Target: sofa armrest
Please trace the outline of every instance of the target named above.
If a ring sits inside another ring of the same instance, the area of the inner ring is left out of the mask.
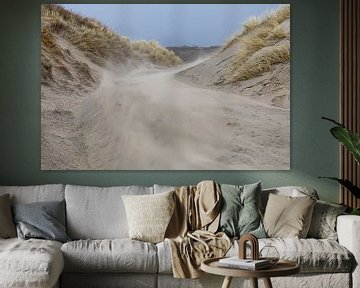
[[[353,287],[360,287],[360,216],[352,215],[342,215],[337,217],[337,231],[339,244],[345,247],[354,255],[355,259],[355,263],[352,275]]]

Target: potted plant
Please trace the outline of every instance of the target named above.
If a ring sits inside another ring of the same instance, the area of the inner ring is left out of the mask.
[[[336,124],[336,126],[330,129],[330,131],[334,138],[335,138],[343,144],[346,149],[350,151],[359,166],[360,164],[360,136],[354,132],[349,130],[342,124],[332,119],[325,117],[321,118]],[[318,177],[321,178],[325,178],[333,180],[338,182],[354,195],[356,198],[360,198],[360,188],[355,185],[347,179],[342,179],[334,177]],[[353,209],[352,214],[360,215],[360,207],[358,207]]]

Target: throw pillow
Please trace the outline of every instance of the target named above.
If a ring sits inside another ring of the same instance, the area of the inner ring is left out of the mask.
[[[71,240],[70,239],[65,232],[65,201],[51,201],[47,202],[37,202],[26,204],[17,204],[13,206],[13,213],[18,235],[19,238],[26,239],[35,238],[58,241],[63,243]]]
[[[240,186],[229,185],[225,184],[221,185],[222,198],[222,208],[220,214],[220,218],[219,231],[225,232],[230,237],[239,237],[244,234],[250,233],[259,238],[265,238],[266,234],[262,224],[260,213],[260,204],[261,182]]]
[[[12,216],[11,211],[10,197],[8,193],[4,195],[0,196],[0,238],[11,238],[16,237],[16,231]]]
[[[313,210],[316,200],[308,196],[304,197],[293,197],[270,194],[266,208],[264,218],[264,227],[269,237],[290,238],[297,237],[302,238],[306,238],[310,225]]]
[[[281,187],[277,187],[273,188],[263,189],[261,194],[262,202],[262,215],[264,215],[265,210],[269,196],[269,194],[274,194],[283,196],[296,197],[303,197],[308,196],[315,199],[319,199],[319,197],[315,189],[311,188],[312,187],[300,186],[283,186]]]
[[[338,216],[346,211],[346,206],[332,203],[329,203],[324,201],[318,200],[315,204],[310,227],[308,234],[308,237],[318,239],[328,239],[337,240],[336,224],[336,220]]]
[[[174,191],[151,195],[126,195],[122,196],[125,208],[129,229],[129,237],[132,239],[155,243],[161,242],[164,238],[165,233],[169,222],[172,216],[174,210],[175,204],[173,196]]]

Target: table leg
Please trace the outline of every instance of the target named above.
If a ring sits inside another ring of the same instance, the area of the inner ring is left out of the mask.
[[[222,286],[222,288],[229,288],[232,280],[232,277],[230,276],[225,276]]]
[[[256,278],[251,278],[252,283],[252,287],[254,288],[258,288],[258,279]]]
[[[266,277],[267,278],[263,278],[265,286],[265,288],[273,288],[270,278]]]

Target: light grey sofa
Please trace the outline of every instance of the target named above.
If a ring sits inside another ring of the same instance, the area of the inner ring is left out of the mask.
[[[37,186],[0,186],[0,194],[10,194],[12,203],[27,203],[41,201],[66,200],[67,233],[73,241],[63,244],[53,241],[34,239],[29,240],[11,239],[0,239],[0,288],[21,287],[72,287],[76,288],[107,287],[171,287],[220,287],[224,278],[213,275],[207,275],[195,280],[174,279],[172,275],[170,247],[164,242],[153,244],[128,239],[128,229],[125,211],[121,196],[131,194],[153,194],[167,191],[173,187],[155,185],[151,187],[136,186],[103,188],[69,185],[41,185]],[[339,241],[324,239],[260,239],[260,246],[270,244],[276,247],[282,257],[294,260],[301,264],[301,273],[290,277],[272,278],[273,287],[360,287],[360,273],[357,263],[360,259],[360,216],[342,215],[337,220]],[[249,287],[250,281],[241,279],[234,279],[233,286]],[[293,189],[286,187],[271,190],[279,194],[290,195]],[[237,242],[229,251],[227,255],[237,255]],[[263,190],[263,203],[269,190]],[[261,287],[263,281],[259,281]]]

